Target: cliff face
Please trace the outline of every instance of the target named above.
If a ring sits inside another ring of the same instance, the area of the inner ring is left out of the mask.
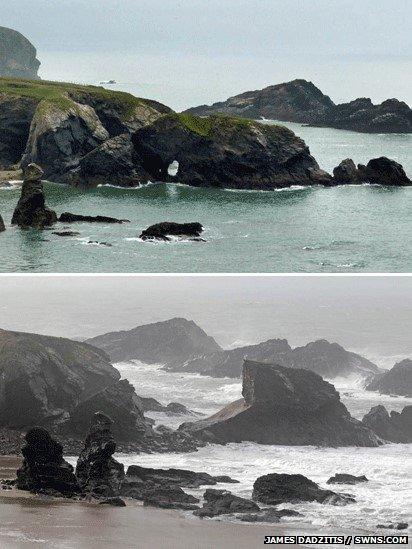
[[[35,48],[27,38],[17,31],[4,27],[0,27],[0,77],[12,77],[38,79],[38,70],[41,64],[36,57],[37,53]]]
[[[114,362],[136,359],[149,364],[163,364],[176,361],[183,362],[194,356],[217,351],[221,349],[214,339],[206,334],[203,330],[192,321],[181,318],[174,318],[166,321],[140,326],[130,330],[110,333],[87,340],[88,343],[105,351]]]
[[[382,374],[378,374],[366,387],[367,390],[372,391],[377,391],[384,394],[392,394],[410,397],[412,396],[412,360],[406,359],[394,365],[392,369]]]
[[[389,414],[385,407],[380,405],[374,407],[366,414],[362,420],[363,424],[365,425],[373,431],[382,439],[386,441],[398,443],[412,443],[412,406],[405,406],[401,412],[391,411]]]
[[[188,431],[213,442],[222,443],[249,441],[265,444],[288,445],[356,446],[378,446],[377,436],[360,422],[351,417],[347,409],[340,401],[339,394],[333,386],[314,373],[306,370],[285,368],[277,365],[259,363],[247,360],[244,364],[243,373],[243,399],[233,403],[209,418],[193,423],[187,423],[179,428]]]

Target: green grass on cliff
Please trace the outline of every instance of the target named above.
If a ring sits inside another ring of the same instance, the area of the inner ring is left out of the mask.
[[[86,94],[98,100],[113,102],[121,112],[124,118],[131,116],[136,108],[147,104],[145,100],[124,92],[109,90],[102,87],[96,86],[37,80],[29,80],[14,78],[0,78],[0,94],[5,94],[16,97],[23,97],[31,99],[39,103],[44,101],[47,104],[53,105],[62,110],[67,110],[75,105],[70,97],[81,96]]]

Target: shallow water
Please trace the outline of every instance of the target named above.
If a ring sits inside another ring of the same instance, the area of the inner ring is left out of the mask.
[[[171,184],[153,185],[137,189],[102,187],[87,192],[52,184],[45,184],[48,205],[59,213],[65,211],[94,215],[99,214],[128,219],[132,222],[121,225],[89,224],[71,224],[69,228],[80,233],[77,237],[59,237],[50,231],[22,230],[10,226],[0,236],[0,272],[320,272],[409,272],[412,266],[411,239],[411,214],[412,188],[387,188],[376,186],[353,186],[333,188],[298,188],[272,192],[246,192],[193,188]],[[140,241],[138,237],[143,228],[163,220],[171,220],[179,222],[198,221],[204,225],[206,242],[172,242],[152,243]],[[21,190],[17,187],[10,189],[0,189],[0,212],[8,226]],[[110,244],[111,246],[88,243],[94,241]],[[58,223],[59,230],[66,226]]]

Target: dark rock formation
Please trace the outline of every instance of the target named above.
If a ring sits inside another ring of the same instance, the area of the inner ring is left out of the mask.
[[[357,168],[353,160],[351,159],[344,159],[338,166],[334,168],[333,172],[334,182],[338,184],[352,184],[359,183],[359,176]]]
[[[250,91],[234,96],[223,102],[216,103],[211,106],[203,106],[187,109],[187,113],[203,116],[219,113],[246,118],[257,119],[263,118],[277,120],[307,123],[317,119],[334,105],[331,99],[323,94],[313,83],[302,79],[297,79],[290,82],[270,86],[262,90]]]
[[[17,31],[6,27],[0,27],[0,77],[13,77],[33,79],[38,79],[38,70],[41,64],[36,57],[37,53],[35,48],[27,38]]]
[[[6,229],[2,216],[0,214],[0,232],[4,232]]]
[[[200,240],[200,236],[203,231],[203,226],[198,222],[188,223],[160,222],[162,223],[155,224],[149,227],[141,233],[140,238],[143,240],[159,240],[170,241],[170,236],[174,236],[193,239]]]
[[[84,448],[79,456],[76,468],[76,475],[83,492],[98,497],[113,497],[119,495],[121,484],[124,478],[124,466],[112,457],[116,449],[116,445],[111,430],[112,420],[107,416],[98,412],[93,415],[90,427],[85,443]]]
[[[178,486],[155,486],[144,495],[143,500],[144,506],[161,507],[159,508],[193,510],[198,509],[198,505],[199,499],[186,493]]]
[[[410,397],[412,396],[412,360],[406,359],[394,365],[392,369],[383,373],[379,374],[366,386],[366,390],[373,391],[377,391],[383,394],[391,394]]]
[[[22,449],[23,459],[23,463],[21,468],[17,470],[17,488],[34,492],[71,496],[81,491],[73,471],[73,467],[63,459],[63,449],[61,444],[54,440],[44,428],[36,427],[29,430],[26,435],[26,444]]]
[[[246,189],[268,190],[296,185],[305,185],[324,184],[325,177],[303,140],[299,138],[290,130],[284,127],[263,124],[249,120],[218,115],[204,118],[186,114],[170,114],[160,118],[152,124],[137,131],[132,138],[135,149],[142,167],[159,181],[175,181],[194,186]],[[169,175],[169,168],[174,161],[179,164],[177,175]]]
[[[81,222],[94,222],[98,223],[119,224],[129,222],[129,220],[123,220],[105,216],[97,215],[99,216],[92,216],[76,214],[65,212],[60,215],[58,221],[64,223]]]
[[[404,530],[408,528],[409,524],[405,522],[401,522],[397,523],[391,523],[386,525],[380,524],[377,525],[377,528],[382,529],[400,530]]]
[[[281,509],[267,508],[269,509],[264,509],[257,513],[253,514],[243,515],[238,516],[242,522],[258,522],[275,523],[279,523],[283,517],[302,517],[303,515],[296,511],[288,509]]]
[[[104,505],[106,505],[118,507],[126,507],[126,502],[125,504],[124,500],[119,497],[109,497],[99,502],[99,504]]]
[[[365,475],[360,476],[356,476],[348,474],[346,474],[336,473],[334,476],[328,479],[327,484],[348,484],[352,485],[360,483],[367,482],[368,480]]]
[[[380,405],[374,407],[366,414],[362,420],[363,424],[373,431],[383,440],[398,443],[412,443],[412,406],[405,406],[401,413],[393,411],[389,414],[385,407]]]
[[[408,186],[412,185],[412,182],[406,175],[402,165],[392,160],[385,157],[382,157],[370,160],[366,166],[358,164],[358,176],[360,181],[390,186]]]
[[[46,207],[43,186],[41,179],[43,175],[43,171],[37,164],[29,164],[25,171],[25,178],[22,187],[21,196],[12,217],[12,224],[17,225],[22,228],[32,228],[41,229],[53,225],[57,220],[57,216],[55,212]]]
[[[141,326],[126,331],[112,332],[90,339],[86,342],[106,351],[113,361],[117,362],[135,359],[148,364],[165,364],[176,360],[183,362],[194,356],[210,353],[221,349],[214,339],[210,337],[198,326],[194,322],[181,318],[174,318],[169,320]]]
[[[254,483],[252,499],[261,503],[272,505],[277,505],[281,503],[296,503],[304,501],[311,502],[318,502],[324,504],[341,505],[345,505],[349,503],[355,503],[355,500],[350,496],[346,494],[341,494],[328,490],[323,490],[315,483],[306,477],[298,474],[294,475],[273,473],[258,478]]]
[[[272,364],[257,363],[246,359],[243,370],[243,399],[234,402],[209,418],[192,423],[185,423],[178,429],[195,434],[200,438],[218,443],[251,441],[263,444],[290,445],[356,446],[378,446],[378,439],[374,433],[350,415],[347,409],[340,401],[339,394],[332,385],[313,372],[306,370],[287,368]]]
[[[37,105],[35,99],[4,94],[0,92],[0,169],[7,169],[13,166],[19,162],[24,152],[29,134],[31,122]]]
[[[311,125],[316,126],[322,126],[368,133],[412,133],[412,111],[409,106],[405,103],[396,99],[389,99],[378,105],[374,105],[369,98],[360,98],[348,103],[333,106],[325,111],[318,117],[311,121]]]
[[[188,409],[187,407],[180,403],[172,402],[165,406],[155,399],[151,397],[144,397],[138,396],[139,404],[143,412],[160,412],[164,413],[169,416],[178,415],[199,415],[199,414]]]
[[[248,513],[261,510],[255,502],[234,495],[230,492],[225,490],[207,489],[204,494],[205,501],[202,508],[195,511],[194,514],[202,518],[205,517],[213,517],[225,514]]]
[[[70,237],[79,236],[80,234],[79,232],[73,231],[53,231],[52,234],[62,237]]]
[[[128,467],[126,475],[128,479],[139,480],[145,483],[149,481],[161,485],[175,485],[188,488],[197,488],[204,485],[215,485],[220,482],[229,483],[237,483],[237,481],[229,477],[219,476],[212,476],[206,473],[198,472],[194,472],[189,470],[179,469],[154,469],[133,465]]]
[[[120,439],[139,440],[145,430],[152,430],[148,422],[144,419],[134,390],[127,381],[120,381],[120,373],[112,366],[108,357],[104,352],[87,344],[60,338],[0,330],[0,425],[9,428],[24,429],[35,424],[63,432],[65,436],[77,436],[82,439],[88,427],[86,422],[91,415],[85,415],[100,410],[110,414],[116,419],[115,432]]]
[[[185,362],[174,361],[165,367],[171,370],[198,373],[215,377],[229,377],[236,378],[241,376],[244,358],[260,361],[274,363],[284,366],[311,370],[329,379],[355,374],[368,379],[380,371],[376,365],[359,355],[346,350],[338,344],[322,340],[312,342],[302,347],[291,348],[286,340],[274,339],[257,344],[195,357]]]

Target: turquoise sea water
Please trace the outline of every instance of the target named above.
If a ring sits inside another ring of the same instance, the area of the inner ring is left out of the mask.
[[[203,189],[171,184],[156,184],[136,189],[122,189],[106,186],[84,192],[47,182],[45,189],[48,205],[59,213],[64,211],[94,215],[100,214],[129,219],[131,223],[121,225],[71,224],[70,229],[82,233],[76,237],[60,237],[49,231],[25,231],[9,226],[11,215],[20,193],[19,188],[0,189],[0,213],[8,226],[6,232],[0,234],[0,272],[302,272],[408,272],[412,270],[412,188],[387,188],[379,186],[350,186],[331,188],[316,187],[287,189],[274,192],[245,192],[214,189]],[[329,171],[344,158],[351,157],[358,163],[384,154],[402,163],[412,177],[412,135],[367,135],[329,129],[302,127],[296,124],[286,124],[305,140],[321,166]],[[150,224],[166,220],[181,222],[198,221],[204,225],[206,242],[186,242],[152,243],[139,241],[139,233]],[[94,241],[107,243],[112,246],[99,245]],[[58,224],[55,230],[61,230],[64,225]]]

